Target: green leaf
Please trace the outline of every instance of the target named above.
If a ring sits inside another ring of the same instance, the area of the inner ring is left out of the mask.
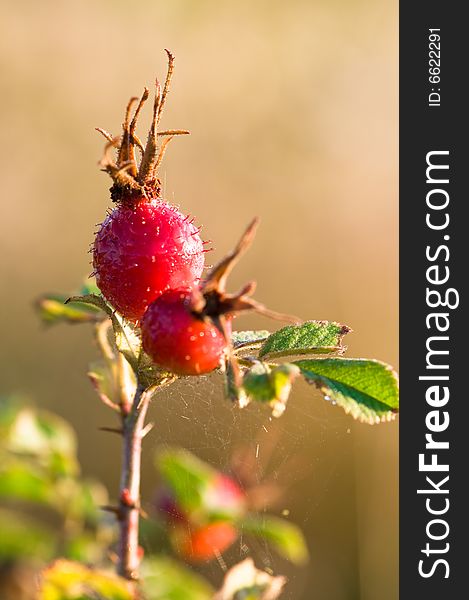
[[[261,362],[257,362],[244,376],[243,383],[243,387],[250,399],[261,402],[269,403],[272,407],[274,416],[280,416],[284,411],[291,389],[294,380],[300,372],[297,366],[290,364],[283,364],[273,367]]]
[[[264,342],[269,336],[270,332],[266,330],[258,330],[254,331],[233,331],[232,334],[231,339],[234,350],[246,348],[253,348],[258,346]]]
[[[72,302],[66,304],[67,296],[56,294],[42,296],[35,301],[35,306],[42,321],[48,324],[54,324],[60,322],[68,322],[73,324],[87,322],[96,322],[101,312],[96,306],[88,305]]]
[[[210,600],[213,596],[213,590],[208,582],[191,570],[182,566],[174,561],[164,557],[155,557],[144,561],[141,569],[142,581],[142,587],[144,594],[146,600]]]
[[[139,380],[145,388],[156,387],[163,385],[176,380],[176,376],[154,365],[150,358],[144,352],[142,348],[141,333],[139,327],[133,323],[127,320],[109,306],[106,302],[103,297],[93,294],[89,294],[84,296],[76,296],[69,299],[71,302],[75,302],[87,304],[99,307],[102,310],[110,317],[114,332],[116,347],[124,356],[131,366],[134,372],[138,374]]]
[[[88,564],[101,564],[103,557],[109,552],[109,544],[114,538],[110,536],[104,540],[97,536],[94,532],[87,531],[83,533],[76,532],[68,539],[64,540],[62,548],[63,556],[70,560]]]
[[[67,298],[66,303],[74,303],[81,304],[94,307],[104,312],[110,316],[113,312],[112,308],[108,305],[106,301],[102,295],[93,293],[88,294],[71,296]]]
[[[0,510],[1,533],[0,540],[0,560],[16,558],[21,559],[27,558],[49,560],[52,558],[55,547],[55,540],[50,530],[32,521],[23,515],[19,516],[10,511]]]
[[[5,443],[11,452],[40,455],[55,451],[63,454],[74,455],[76,451],[76,439],[74,431],[66,421],[49,412],[41,410],[37,411],[27,405],[17,412],[15,420],[10,426]]]
[[[139,328],[134,324],[128,321],[110,307],[102,296],[94,294],[70,297],[68,302],[78,303],[96,307],[104,311],[111,319],[114,331],[116,345],[119,351],[124,355],[135,370],[137,370],[139,357],[141,350],[141,338]]]
[[[100,290],[96,284],[95,279],[87,279],[83,284],[80,290],[80,295],[85,296],[83,295],[88,295],[92,294],[97,295],[101,295],[101,291]]]
[[[161,387],[169,385],[177,380],[177,375],[167,371],[154,364],[150,357],[141,349],[138,359],[138,375],[139,381],[143,384],[145,388],[154,388],[156,390]]]
[[[53,506],[60,496],[55,487],[58,480],[74,477],[78,474],[79,468],[76,456],[76,441],[73,429],[62,419],[46,411],[36,411],[31,407],[16,403],[2,402],[0,406],[0,438],[4,455],[0,457],[0,496],[16,500],[41,503]]]
[[[18,408],[14,418],[7,429],[1,435],[4,439],[4,447],[13,454],[37,458],[40,464],[49,470],[50,474],[55,476],[64,475],[75,475],[79,469],[76,457],[76,439],[74,431],[66,421],[51,413],[41,410],[35,410],[31,407],[24,406]]]
[[[109,504],[108,494],[106,489],[100,482],[85,480],[71,482],[69,479],[66,483],[66,488],[65,493],[67,497],[67,517],[72,518],[86,520],[87,524],[98,525],[104,515],[101,507]]]
[[[178,449],[161,451],[156,457],[156,465],[161,474],[165,484],[171,490],[173,498],[180,509],[190,517],[195,515],[195,519],[204,519],[211,522],[216,521],[232,521],[246,512],[246,503],[244,494],[238,487],[234,480],[218,471],[186,450]]]
[[[392,420],[399,409],[398,377],[393,368],[382,362],[369,359],[353,359],[331,358],[304,360],[295,362],[308,382],[314,383],[326,397],[339,405],[356,419],[371,424]]]
[[[77,563],[61,559],[56,561],[53,565],[43,572],[43,579],[39,599],[44,600],[130,600],[134,598],[129,582],[111,573],[91,569]]]
[[[241,408],[247,407],[249,399],[243,387],[238,384],[234,369],[230,360],[226,360],[225,365],[225,394],[229,401],[237,404]]]
[[[17,396],[4,397],[0,396],[0,440],[3,440],[15,420],[19,410],[24,406],[25,402],[21,396]]]
[[[250,533],[267,541],[277,550],[277,552],[292,562],[299,564],[304,564],[308,558],[308,551],[304,537],[300,529],[295,525],[285,520],[276,517],[260,516],[249,516],[238,522],[238,526],[242,528],[244,532]]]
[[[271,334],[262,346],[259,353],[259,357],[276,357],[297,355],[304,354],[322,354],[343,351],[342,342],[344,336],[350,331],[349,327],[334,322],[320,321],[308,321],[300,325],[289,325]]]
[[[50,482],[45,479],[43,472],[32,466],[16,462],[7,462],[3,459],[0,466],[0,498],[12,501],[23,501],[44,504],[50,504],[53,499],[53,492]]]
[[[217,471],[207,464],[196,457],[192,454],[182,449],[164,450],[156,456],[156,465],[165,481],[171,488],[179,505],[186,511],[191,512],[200,508],[203,504],[203,494],[210,483],[217,475]]]
[[[125,357],[134,370],[134,372],[138,370],[140,355],[142,351],[142,344],[140,331],[138,327],[132,323],[126,320],[120,315],[118,313],[114,313],[112,319],[115,335],[115,340],[117,348]]]

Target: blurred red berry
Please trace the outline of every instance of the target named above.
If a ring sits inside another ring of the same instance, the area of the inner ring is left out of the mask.
[[[178,552],[188,561],[195,562],[209,561],[214,559],[225,551],[235,542],[238,537],[238,532],[234,526],[229,523],[223,522],[217,522],[192,530],[180,528],[176,536],[173,541],[177,540],[175,544]]]

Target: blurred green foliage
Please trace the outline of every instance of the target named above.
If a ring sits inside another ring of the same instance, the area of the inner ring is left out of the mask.
[[[0,400],[0,505],[3,509],[0,514],[4,532],[0,544],[0,556],[9,557],[29,555],[38,559],[47,560],[58,555],[80,560],[94,562],[102,557],[104,548],[112,541],[112,525],[110,519],[98,508],[109,500],[106,490],[99,482],[82,479],[76,453],[76,439],[73,429],[63,420],[54,414],[34,408],[18,398]],[[16,542],[20,534],[23,543]]]
[[[295,525],[283,519],[264,514],[260,515],[253,511],[249,504],[248,497],[232,478],[216,470],[187,451],[179,449],[167,449],[157,455],[156,463],[169,493],[164,499],[163,511],[167,514],[170,532],[175,533],[181,528],[193,535],[207,525],[222,522],[233,526],[239,536],[253,535],[266,541],[283,557],[295,563],[304,563],[308,557],[307,547],[301,530]],[[176,534],[174,547],[177,551],[181,536]],[[217,559],[216,547],[211,558]]]
[[[83,479],[80,475],[75,434],[68,423],[56,415],[34,407],[21,398],[1,398],[0,403],[0,594],[1,600],[130,600],[134,598],[130,583],[115,575],[109,556],[115,537],[115,517],[99,508],[109,503],[107,491],[100,483]],[[223,475],[184,450],[167,451],[157,462],[165,475],[166,485],[172,484],[182,504],[210,517],[240,524],[245,512],[233,505],[222,511],[224,500],[217,497],[212,485]],[[142,600],[211,600],[215,592],[210,584],[190,569],[167,556],[151,554],[147,549],[143,563],[140,589]],[[252,587],[253,577],[269,583],[268,575],[262,571],[233,567],[228,586],[219,591],[217,597],[230,600],[249,590],[249,598],[262,600],[268,584]],[[281,527],[273,525],[276,535],[266,530],[253,532],[269,540],[280,550],[284,541],[279,540],[282,528],[290,525],[282,521]],[[143,530],[146,534],[155,528],[161,535],[161,524],[150,518]],[[299,531],[293,529],[284,533],[293,545],[298,544]]]

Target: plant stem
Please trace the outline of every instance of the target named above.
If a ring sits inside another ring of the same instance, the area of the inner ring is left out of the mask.
[[[142,433],[150,397],[142,385],[138,383],[130,412],[123,420],[123,450],[122,469],[120,487],[119,517],[120,533],[118,555],[118,574],[132,581],[138,579],[138,572],[140,559],[139,552],[140,484]]]

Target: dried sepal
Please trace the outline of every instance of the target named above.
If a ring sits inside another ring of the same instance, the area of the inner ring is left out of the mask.
[[[226,293],[227,278],[241,257],[252,244],[260,220],[256,217],[251,222],[240,239],[235,248],[213,267],[201,287],[199,293],[194,295],[196,301],[193,310],[211,318],[218,317],[222,315],[231,315],[248,310],[257,312],[271,318],[294,323],[299,323],[299,318],[271,310],[251,297],[256,288],[256,282],[252,281],[243,286],[237,293],[233,294]]]
[[[174,136],[190,134],[186,129],[171,129],[160,132],[157,131],[170,86],[174,70],[174,55],[167,49],[168,67],[165,82],[162,89],[160,83],[156,80],[152,120],[145,147],[136,133],[137,122],[142,108],[149,96],[149,90],[145,87],[141,97],[132,97],[128,102],[122,127],[122,136],[116,138],[102,128],[96,128],[107,140],[103,157],[99,164],[111,177],[114,183],[110,193],[114,201],[121,201],[127,196],[131,201],[134,195],[149,197],[159,197],[161,185],[156,176],[156,172],[163,159],[168,145]],[[115,160],[109,155],[112,148],[117,149],[117,156]],[[138,165],[135,149],[139,149],[142,157]],[[158,137],[164,137],[163,143],[158,147]],[[137,106],[132,117],[132,110],[137,102]]]

